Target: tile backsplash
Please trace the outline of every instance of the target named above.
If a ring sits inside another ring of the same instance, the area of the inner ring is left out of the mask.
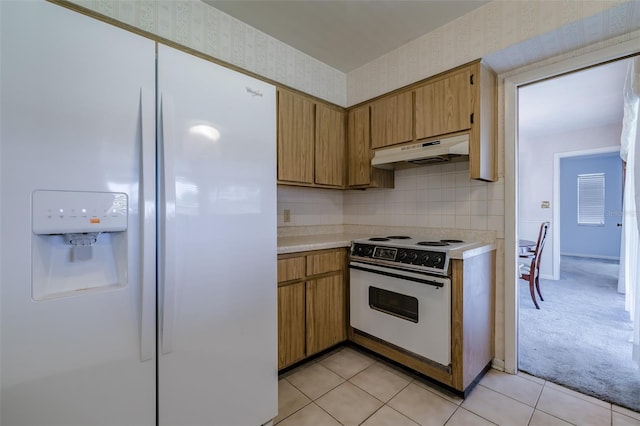
[[[278,186],[277,196],[278,216],[278,227],[314,226],[315,225],[343,225],[343,191],[330,189],[316,188],[310,188],[287,186]],[[289,210],[290,214],[290,222],[284,222],[284,210]]]
[[[473,180],[469,178],[468,162],[463,162],[399,170],[395,172],[395,188],[340,191],[315,188],[302,188],[282,186],[278,187],[278,227],[329,225],[353,225],[394,226],[428,228],[442,228],[481,231],[495,231],[498,238],[503,238],[504,222],[504,185],[502,181],[492,183]],[[284,223],[284,209],[290,210],[290,222]]]

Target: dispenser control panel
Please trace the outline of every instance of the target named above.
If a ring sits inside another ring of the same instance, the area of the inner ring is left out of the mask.
[[[32,229],[34,234],[58,234],[100,232],[118,232],[127,230],[128,199],[127,194],[114,192],[53,191],[47,190],[37,190],[32,193]]]

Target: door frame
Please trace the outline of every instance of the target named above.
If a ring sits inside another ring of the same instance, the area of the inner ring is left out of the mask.
[[[517,374],[518,348],[518,303],[517,244],[519,232],[518,227],[518,136],[518,88],[524,85],[626,57],[639,54],[638,39],[634,39],[614,45],[538,67],[512,75],[506,73],[499,76],[503,83],[504,101],[502,105],[504,116],[504,171],[505,188],[504,245],[505,249],[504,276],[504,370],[509,373]]]

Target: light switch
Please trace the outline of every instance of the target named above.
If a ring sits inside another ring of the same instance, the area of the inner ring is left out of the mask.
[[[283,218],[283,222],[287,223],[291,221],[291,214],[290,209],[284,209]]]

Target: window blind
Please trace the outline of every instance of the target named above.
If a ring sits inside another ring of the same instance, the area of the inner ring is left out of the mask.
[[[591,174],[579,174],[577,178],[578,209],[577,218],[579,225],[604,225],[604,210],[605,178],[604,173],[595,173]]]

